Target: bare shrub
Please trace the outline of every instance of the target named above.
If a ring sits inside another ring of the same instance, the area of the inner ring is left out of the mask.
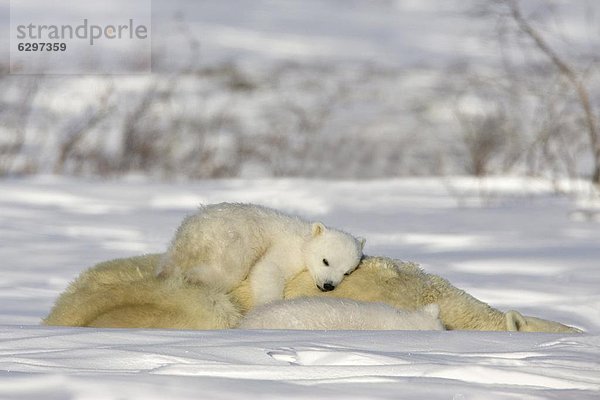
[[[476,116],[468,116],[463,113],[457,112],[456,116],[459,121],[463,131],[462,139],[467,151],[468,159],[467,169],[468,173],[479,177],[487,175],[490,171],[490,164],[495,156],[503,153],[503,149],[506,144],[506,130],[507,124],[506,117],[501,111],[496,112],[484,115]]]
[[[34,107],[36,97],[39,91],[40,79],[34,76],[8,76],[8,67],[0,65],[0,93],[13,93],[16,97],[10,101],[4,98],[0,107],[0,127],[4,132],[0,141],[0,176],[22,173],[31,173],[37,170],[36,158],[28,158],[25,147],[27,130]],[[20,157],[22,162],[16,164]]]
[[[79,171],[86,169],[81,164],[92,161],[89,159],[101,157],[97,150],[91,151],[89,153],[79,147],[86,138],[114,109],[114,104],[110,103],[110,99],[114,91],[114,86],[109,84],[105,93],[101,95],[96,104],[89,104],[81,114],[69,119],[61,129],[62,134],[58,145],[57,156],[53,169],[54,174],[61,174],[66,172],[66,165],[70,159],[75,162],[74,170]]]
[[[169,139],[169,128],[171,124],[167,115],[159,111],[162,105],[168,102],[176,91],[178,76],[174,75],[164,80],[154,79],[150,82],[137,101],[132,110],[125,115],[121,131],[121,151],[120,158],[116,166],[120,172],[149,171],[160,169],[165,160],[164,156],[169,153],[168,145],[172,142]]]
[[[593,165],[591,179],[596,185],[600,185],[600,125],[598,121],[597,108],[593,101],[593,97],[590,93],[590,82],[586,80],[585,69],[578,60],[569,58],[561,54],[553,48],[546,36],[546,32],[532,21],[532,17],[526,15],[523,11],[519,0],[489,0],[484,8],[480,8],[485,15],[492,16],[501,21],[500,25],[504,31],[511,30],[520,34],[529,41],[529,45],[546,59],[554,74],[564,81],[575,96],[575,101],[579,106],[579,111],[582,116],[580,123],[582,129],[587,133],[588,145]],[[537,141],[543,145],[550,143],[547,133],[542,133],[543,137]],[[538,94],[547,92],[544,87],[537,86],[536,90]],[[537,71],[544,71],[543,66],[537,65]],[[551,129],[547,132],[564,132],[561,130]],[[551,14],[550,5],[546,5],[547,12]]]

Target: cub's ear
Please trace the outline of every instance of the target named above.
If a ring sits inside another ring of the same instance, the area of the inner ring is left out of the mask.
[[[357,238],[357,239],[360,244],[361,248],[361,250],[364,249],[364,246],[366,242],[366,238],[360,237]]]
[[[326,228],[323,224],[319,222],[316,222],[312,224],[311,228],[311,232],[313,237],[316,237],[322,234],[326,229]]]

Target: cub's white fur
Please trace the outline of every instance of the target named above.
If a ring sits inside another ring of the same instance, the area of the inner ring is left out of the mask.
[[[310,330],[444,330],[443,325],[439,318],[439,306],[435,304],[426,305],[423,309],[416,311],[408,311],[400,310],[383,303],[372,303],[340,298],[310,297],[302,297],[297,299],[276,301],[258,307],[250,311],[241,321],[238,328],[243,329],[287,329]]]
[[[352,272],[361,260],[364,241],[339,230],[331,229],[318,222],[313,223],[259,205],[230,203],[203,206],[197,214],[187,217],[178,229],[170,246],[157,269],[157,274],[162,277],[182,275],[189,281],[200,282],[229,291],[249,276],[255,305],[283,298],[283,289],[286,281],[304,269],[308,269],[316,285],[323,291],[333,290],[342,280],[345,274]]]

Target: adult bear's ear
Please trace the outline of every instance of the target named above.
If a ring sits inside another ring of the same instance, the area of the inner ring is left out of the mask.
[[[360,237],[357,238],[357,239],[360,244],[361,248],[362,251],[364,248],[364,246],[366,242],[366,238]]]
[[[326,228],[323,224],[319,222],[316,222],[312,224],[311,228],[311,232],[313,237],[316,237],[322,234],[326,229]]]
[[[512,310],[507,312],[506,312],[505,316],[506,320],[506,327],[507,331],[526,331],[527,322],[525,318],[517,311]]]

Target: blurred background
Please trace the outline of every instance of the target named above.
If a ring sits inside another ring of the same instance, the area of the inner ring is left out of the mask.
[[[595,0],[365,0],[152,1],[152,74],[124,75],[12,75],[8,73],[8,36],[0,37],[0,176],[48,174],[104,178],[142,176],[158,180],[180,180],[241,177],[313,177],[333,179],[368,179],[397,176],[500,175],[538,176],[553,179],[572,178],[600,182],[600,2]],[[0,0],[1,24],[5,29],[9,22],[9,0]],[[108,0],[105,7],[119,7],[117,0]]]

